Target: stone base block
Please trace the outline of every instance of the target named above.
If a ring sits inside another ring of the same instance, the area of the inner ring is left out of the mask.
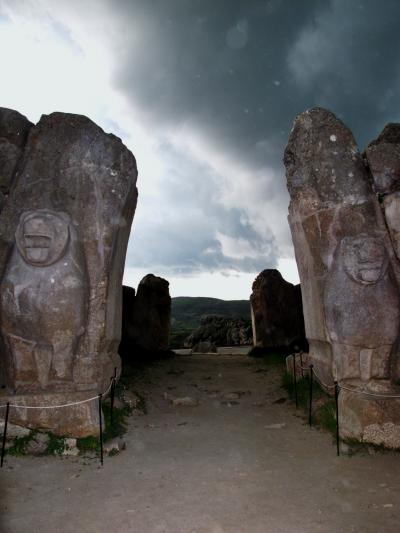
[[[302,352],[295,353],[296,367],[296,380],[298,381],[305,377],[309,376],[308,367],[309,369],[310,359],[308,353]],[[293,378],[293,353],[286,358],[286,370],[289,375]]]
[[[361,442],[385,447],[391,449],[400,449],[400,399],[388,398],[384,399],[368,396],[358,394],[341,389],[339,397],[339,417],[340,437],[343,439],[355,439]]]
[[[10,402],[9,423],[41,431],[49,431],[59,436],[82,438],[90,435],[95,436],[99,434],[99,411],[97,398],[88,402],[75,404],[74,403],[93,397],[93,391],[87,392],[44,394],[36,394],[14,395],[0,394],[0,406]],[[0,411],[0,417],[4,419],[6,411],[4,407]],[[25,407],[14,407],[11,405],[26,406],[37,406],[38,408],[32,409]],[[74,404],[63,407],[55,407],[65,404]],[[48,408],[40,408],[42,406]]]

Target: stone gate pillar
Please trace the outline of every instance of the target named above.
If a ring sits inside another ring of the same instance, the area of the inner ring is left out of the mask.
[[[120,369],[120,360],[117,352],[121,334],[122,282],[126,250],[137,199],[136,179],[137,173],[135,158],[116,136],[106,133],[85,116],[60,113],[54,113],[43,117],[30,131],[14,173],[11,190],[0,216],[0,252],[1,278],[0,297],[1,355],[0,362],[5,389],[0,400],[22,405],[59,405],[82,400],[105,390],[116,367]],[[98,430],[98,414],[96,401],[56,410],[11,409],[10,418],[13,422],[30,427],[50,430],[58,434],[77,436],[95,434]]]
[[[351,133],[346,126],[329,111],[314,107],[296,118],[284,156],[290,197],[289,220],[302,289],[306,334],[310,347],[310,357],[319,376],[326,382],[332,384],[334,379],[358,394],[343,389],[341,393],[342,435],[368,440],[372,433],[379,434],[386,442],[384,423],[400,424],[400,406],[388,400],[376,401],[369,394],[388,395],[398,390],[392,370],[394,360],[398,359],[400,313],[399,268],[378,199],[372,187],[370,176]],[[397,443],[400,447],[400,425]]]

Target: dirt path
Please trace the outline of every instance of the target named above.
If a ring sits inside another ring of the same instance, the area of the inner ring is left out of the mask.
[[[397,533],[400,529],[400,455],[380,454],[338,458],[330,435],[308,427],[290,402],[281,400],[287,396],[280,386],[279,368],[265,366],[262,362],[242,356],[221,355],[181,357],[161,362],[148,369],[144,378],[134,386],[147,396],[148,415],[132,415],[126,439],[128,448],[116,457],[106,457],[104,467],[100,468],[97,461],[80,457],[6,458],[6,467],[0,471],[0,533],[101,533],[105,532],[166,533]],[[199,400],[199,406],[174,406],[170,399],[187,396]]]

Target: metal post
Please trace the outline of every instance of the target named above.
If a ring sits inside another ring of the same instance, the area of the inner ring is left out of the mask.
[[[5,451],[6,442],[7,424],[8,426],[9,409],[10,405],[9,402],[7,402],[5,419],[3,435],[2,447],[1,458],[1,463],[0,467],[3,467],[3,463]]]
[[[115,393],[116,381],[117,371],[117,367],[115,367],[114,370],[114,374],[112,378],[111,377],[112,382],[111,387],[111,391],[110,414],[110,424],[112,427],[113,421],[113,415],[114,401]]]
[[[295,396],[295,400],[296,408],[298,407],[298,400],[297,387],[296,368],[296,363],[295,354],[293,354],[293,383]]]
[[[339,409],[338,405],[339,391],[339,386],[337,381],[334,382],[335,388],[335,397],[336,417],[336,440],[337,456],[340,456],[340,450],[339,429]]]
[[[103,438],[102,417],[102,394],[101,392],[98,396],[99,414],[99,426],[100,432],[99,436],[100,446],[100,457],[102,467],[103,465]]]
[[[309,378],[310,380],[309,385],[309,425],[311,428],[312,424],[312,406],[313,386],[313,364],[309,364],[310,372]]]

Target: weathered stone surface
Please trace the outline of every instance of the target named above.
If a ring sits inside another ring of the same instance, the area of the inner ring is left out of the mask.
[[[266,269],[259,274],[252,285],[252,293],[250,299],[252,318],[253,340],[254,346],[277,351],[304,348],[306,344],[300,285],[296,286],[286,281],[276,269]]]
[[[107,388],[115,367],[121,367],[117,351],[121,333],[122,281],[126,249],[137,198],[136,182],[137,174],[135,158],[116,136],[106,134],[87,117],[61,113],[54,113],[43,117],[31,130],[21,158],[10,195],[0,217],[0,264],[5,265],[1,280],[1,331],[4,356],[0,362],[2,383],[6,386],[5,395],[17,394],[24,405],[47,403],[51,405],[70,403],[75,398],[87,398]],[[98,418],[90,405],[80,408],[65,408],[59,411],[11,409],[10,416],[30,427],[44,427],[60,435],[61,427],[66,435],[79,436],[97,433]]]
[[[400,190],[395,192],[387,195],[383,198],[383,208],[386,221],[392,241],[393,246],[396,256],[400,261]]]
[[[388,380],[387,370],[394,343],[393,323],[397,320],[399,295],[393,272],[393,253],[383,217],[370,183],[368,175],[351,132],[330,112],[316,107],[297,117],[285,153],[285,162],[290,196],[289,219],[302,288],[306,335],[310,345],[310,355],[317,369],[325,380],[350,378],[346,368],[347,360],[355,368],[350,377],[364,382],[373,376],[377,379]],[[376,333],[384,312],[377,302],[384,294],[388,301],[386,316],[388,322],[387,329],[377,337]],[[359,307],[363,307],[371,314],[363,313],[363,319],[357,319],[363,312]]]
[[[25,452],[29,455],[41,455],[45,453],[47,449],[49,442],[49,435],[44,433],[36,433],[28,442],[25,447]]]
[[[0,212],[8,195],[14,178],[18,163],[22,155],[24,147],[26,143],[29,132],[33,125],[26,117],[16,111],[9,109],[0,107]]]
[[[354,380],[374,390],[390,390],[390,372],[391,356],[396,354],[396,341],[398,336],[400,313],[400,301],[397,284],[389,263],[389,255],[382,239],[370,232],[348,237],[344,237],[337,248],[325,287],[324,301],[326,324],[332,347],[337,376],[341,380]]]
[[[362,442],[383,446],[387,448],[400,449],[400,399],[387,398],[387,399],[361,395],[345,390],[341,390],[339,397],[339,423],[341,438],[356,439]]]
[[[323,382],[330,383],[334,379],[355,389],[358,395],[341,390],[342,437],[351,435],[363,438],[367,427],[376,424],[381,425],[390,421],[388,411],[378,410],[379,402],[360,394],[373,391],[385,394],[397,391],[395,368],[398,360],[398,344],[400,309],[400,298],[398,285],[399,265],[396,259],[378,200],[373,190],[369,174],[359,153],[351,132],[331,112],[315,107],[296,118],[285,154],[288,187],[290,194],[289,219],[302,288],[306,333],[310,346],[310,359]],[[394,188],[394,181],[385,177],[379,181],[379,186]],[[397,133],[388,135],[392,139],[397,138]],[[399,424],[400,420],[396,414],[394,423]]]
[[[10,420],[16,424],[28,428],[51,432],[59,436],[67,436],[79,438],[89,435],[99,435],[99,412],[96,394],[92,391],[47,393],[11,395],[6,392],[0,395],[0,405],[8,401],[21,407],[10,407]],[[48,406],[48,407],[65,405],[66,404],[75,404],[67,407],[27,409],[23,406],[36,407]],[[84,401],[94,396],[95,400]]]
[[[184,346],[190,348],[201,342],[209,342],[219,346],[225,346],[248,345],[252,343],[252,333],[250,321],[242,319],[216,315],[205,315],[201,317],[200,326],[187,337],[184,342]]]
[[[126,441],[119,437],[117,437],[103,444],[104,453],[108,454],[117,453],[121,451],[126,449]]]
[[[30,434],[30,429],[25,427],[16,425],[14,424],[8,423],[7,426],[7,436],[6,434],[7,439],[9,439],[20,438],[25,437]],[[4,420],[0,420],[0,435],[3,435],[5,422]]]
[[[171,301],[168,281],[149,273],[140,282],[135,296],[135,289],[123,286],[123,322],[121,342],[119,352],[124,359],[134,358],[138,353],[149,352],[156,353],[168,351],[169,345],[171,307]]]
[[[388,194],[396,191],[400,189],[400,124],[396,123],[391,123],[386,125],[378,138],[371,142],[368,146],[365,152],[365,157],[373,179],[373,184],[374,190],[378,193]]]
[[[298,381],[309,375],[309,368],[311,361],[308,353],[302,351],[290,355],[286,357],[286,370],[289,376],[293,379],[293,366],[294,360],[293,355],[295,358],[295,369],[296,381]],[[328,386],[332,386],[334,384],[332,379],[331,383],[327,383]]]
[[[64,439],[64,449],[62,453],[62,455],[67,456],[76,456],[80,454],[79,449],[77,446],[77,439],[73,438],[68,438]]]
[[[400,259],[400,124],[393,123],[387,125],[377,139],[370,143],[365,152],[365,158],[372,176],[374,190],[381,195],[383,211],[397,258]]]

